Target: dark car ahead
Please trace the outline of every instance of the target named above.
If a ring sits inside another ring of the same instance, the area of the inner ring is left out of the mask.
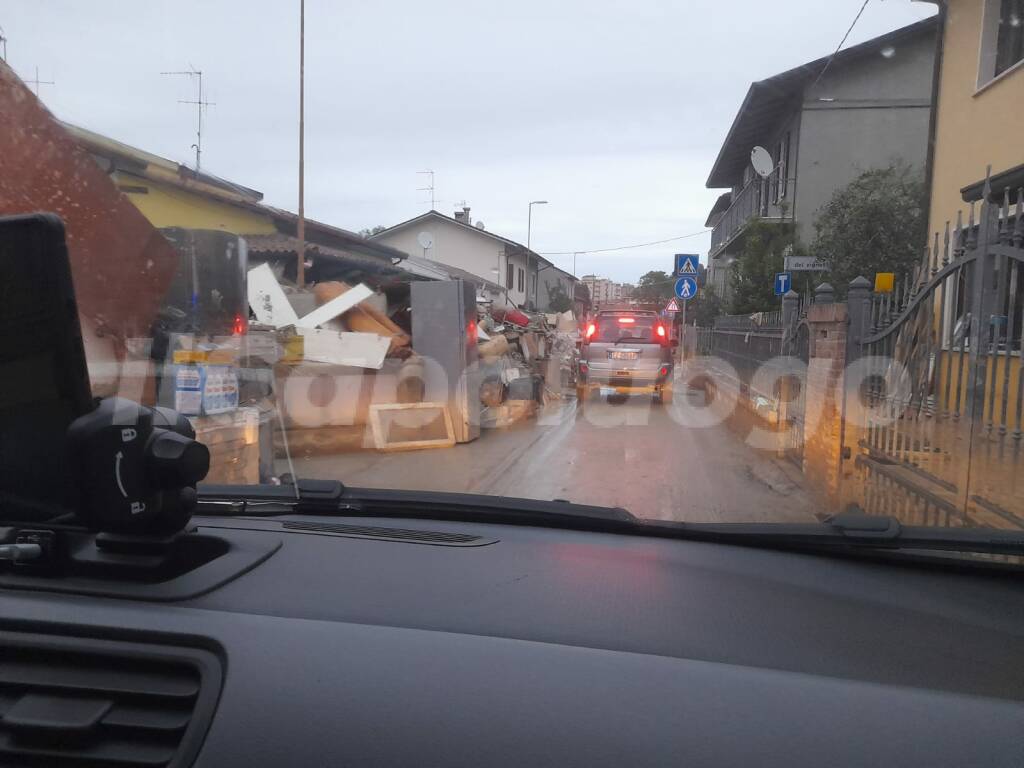
[[[601,311],[585,326],[581,347],[577,388],[577,399],[582,403],[590,396],[599,395],[602,389],[609,389],[618,394],[657,394],[664,405],[672,401],[672,350],[670,329],[654,311]]]

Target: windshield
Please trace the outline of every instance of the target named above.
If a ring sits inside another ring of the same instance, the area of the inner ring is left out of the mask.
[[[337,5],[288,3],[116,3],[19,3],[0,17],[0,215],[50,211],[64,221],[93,398],[115,396],[184,413],[211,453],[210,484],[286,484],[305,478],[338,480],[351,487],[463,492],[624,508],[639,518],[693,522],[812,522],[853,509],[915,525],[1020,529],[1024,524],[1022,325],[1024,314],[1023,6],[1016,0],[757,4],[524,2],[477,9],[453,2]],[[6,366],[3,375],[22,393],[0,403],[11,414],[48,388],[49,369]]]

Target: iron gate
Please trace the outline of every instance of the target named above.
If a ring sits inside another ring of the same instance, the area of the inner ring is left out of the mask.
[[[888,293],[871,295],[858,314],[851,300],[851,322],[862,325],[850,334],[859,339],[859,347],[847,356],[859,359],[859,390],[846,398],[847,428],[859,428],[856,483],[848,497],[873,514],[890,514],[915,524],[974,525],[1024,528],[1024,447],[1022,443],[1022,412],[1024,381],[1021,371],[1022,298],[1024,294],[1024,190],[1016,189],[1016,201],[1011,210],[1011,189],[1002,190],[1001,201],[995,203],[988,180],[979,209],[973,202],[965,224],[961,214],[955,226],[935,235],[920,264]]]

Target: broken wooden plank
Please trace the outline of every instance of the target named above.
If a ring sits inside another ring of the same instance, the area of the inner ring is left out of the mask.
[[[296,326],[303,328],[314,328],[350,310],[368,298],[373,294],[372,290],[364,284],[360,284],[351,288],[322,305],[312,312],[298,320]]]

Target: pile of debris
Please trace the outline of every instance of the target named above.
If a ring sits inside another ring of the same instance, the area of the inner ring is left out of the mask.
[[[564,389],[573,385],[577,347],[576,321],[571,311],[559,314],[527,313],[517,309],[493,306],[478,308],[478,349],[481,373],[480,399],[484,409],[481,415],[481,426],[503,427],[534,416],[538,408],[550,401],[562,398]]]

